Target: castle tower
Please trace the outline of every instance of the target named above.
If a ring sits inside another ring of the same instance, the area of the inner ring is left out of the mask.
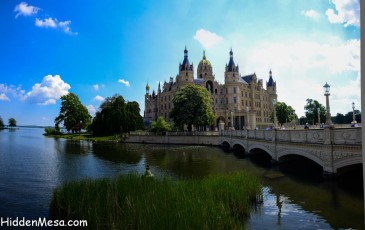
[[[188,57],[188,51],[185,46],[184,54],[184,58],[183,63],[180,63],[179,66],[179,73],[177,77],[176,78],[176,82],[181,84],[192,83],[193,83],[194,79],[194,75],[193,64],[190,65],[190,63]]]
[[[238,65],[235,65],[233,58],[233,52],[231,48],[229,55],[230,53],[230,59],[228,65],[226,63],[225,72],[225,83],[233,82],[237,82],[239,77],[239,69]]]
[[[266,84],[267,90],[269,94],[273,94],[273,95],[275,94],[276,96],[276,81],[273,80],[272,73],[271,69],[270,68],[269,75],[269,80]]]
[[[197,71],[197,78],[203,80],[204,85],[210,93],[213,93],[214,91],[214,78],[212,70],[212,66],[209,60],[206,59],[205,51],[203,51],[203,57],[201,61],[199,63]]]

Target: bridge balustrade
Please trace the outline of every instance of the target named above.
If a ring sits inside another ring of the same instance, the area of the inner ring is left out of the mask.
[[[298,143],[321,144],[361,144],[361,127],[356,128],[351,128],[319,129],[313,129],[291,130],[223,130],[219,133],[223,136],[227,136],[247,138],[251,139],[271,141],[290,142]]]

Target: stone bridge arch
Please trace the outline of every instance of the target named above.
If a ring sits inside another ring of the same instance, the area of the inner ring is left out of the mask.
[[[250,145],[249,144],[248,151],[248,152],[252,152],[250,151],[254,149],[259,149],[264,151],[269,155],[270,155],[272,159],[276,160],[276,155],[274,151],[272,150],[267,146],[255,143]]]
[[[337,172],[338,169],[348,166],[352,166],[357,164],[361,164],[363,163],[362,158],[362,156],[356,155],[352,155],[354,156],[349,156],[345,158],[338,159],[333,162],[333,166],[334,172]]]
[[[277,161],[279,161],[281,157],[283,157],[289,155],[298,155],[306,158],[309,159],[319,165],[323,168],[323,171],[332,172],[334,172],[333,171],[332,167],[324,161],[324,160],[308,151],[299,149],[281,149],[283,150],[278,150],[277,155]]]
[[[246,145],[245,144],[242,140],[233,140],[231,145],[233,148],[236,144],[236,146],[238,145],[241,146],[246,152],[248,150]]]

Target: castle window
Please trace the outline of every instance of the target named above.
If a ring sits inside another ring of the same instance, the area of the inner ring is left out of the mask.
[[[237,103],[236,97],[233,98],[234,103]]]
[[[186,76],[188,76],[188,73],[186,71]]]
[[[233,93],[236,94],[236,87],[233,87]]]
[[[215,89],[215,93],[217,96],[217,89]]]

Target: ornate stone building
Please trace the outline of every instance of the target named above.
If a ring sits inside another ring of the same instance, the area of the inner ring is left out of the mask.
[[[273,79],[271,69],[269,73],[269,80],[266,84],[266,89],[264,89],[264,84],[262,79],[258,79],[255,73],[249,75],[243,76],[239,73],[239,67],[234,62],[232,49],[229,53],[230,55],[228,64],[226,64],[224,76],[224,84],[218,83],[215,79],[211,63],[207,59],[204,50],[202,59],[199,63],[197,70],[197,78],[194,78],[194,66],[189,62],[187,49],[185,48],[183,61],[179,66],[179,72],[174,80],[171,76],[169,82],[160,83],[156,92],[153,90],[151,94],[148,82],[146,86],[144,118],[148,120],[156,120],[159,116],[163,116],[168,122],[173,122],[169,115],[173,105],[172,100],[175,93],[186,84],[196,84],[204,87],[210,92],[212,108],[215,115],[215,121],[212,128],[215,129],[219,128],[252,129],[256,127],[272,127],[272,122],[270,118],[273,109],[273,99],[277,100],[276,87],[276,83]]]

